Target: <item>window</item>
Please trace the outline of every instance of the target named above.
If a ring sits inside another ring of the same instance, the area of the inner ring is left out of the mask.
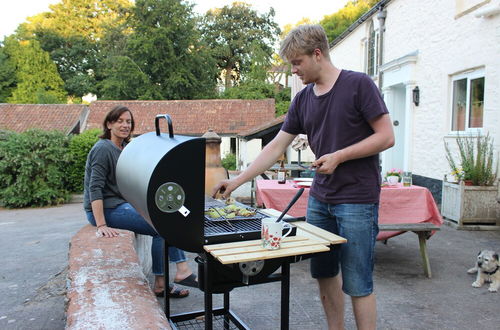
[[[368,37],[365,45],[366,49],[366,73],[370,76],[375,76],[378,72],[377,62],[378,52],[378,32],[375,31],[373,22],[370,22],[368,33]]]
[[[483,127],[484,102],[484,91],[485,85],[484,70],[476,70],[452,77],[452,120],[451,127],[452,131],[464,131],[475,128],[475,129]]]

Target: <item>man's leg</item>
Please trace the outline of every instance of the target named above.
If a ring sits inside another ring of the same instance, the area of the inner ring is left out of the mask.
[[[318,281],[321,301],[324,309],[327,320],[329,330],[340,329],[344,329],[344,294],[342,291],[342,286],[341,275],[330,278],[319,278]]]
[[[347,239],[347,243],[341,246],[341,272],[343,280],[343,291],[352,298],[353,311],[358,329],[376,329],[376,300],[373,291],[373,276],[375,243],[378,232],[378,204],[341,204],[335,206],[335,213],[337,217],[337,222],[339,226],[339,235]]]
[[[376,306],[376,298],[374,293],[370,294],[370,295],[362,297],[351,297],[352,301],[353,310],[356,322],[357,328],[360,330],[372,330],[376,329],[376,321],[377,317]]]

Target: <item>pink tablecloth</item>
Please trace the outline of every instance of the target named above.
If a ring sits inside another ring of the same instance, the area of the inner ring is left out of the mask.
[[[442,218],[432,195],[428,189],[423,187],[418,186],[404,187],[400,184],[396,186],[383,187],[381,191],[379,214],[379,224],[414,223],[430,222],[439,226],[443,223]],[[293,181],[288,181],[284,184],[278,184],[276,180],[256,180],[256,197],[258,205],[262,205],[268,208],[272,208],[281,211],[286,207],[296,193],[298,189]],[[300,199],[295,204],[288,213],[293,216],[306,216],[307,202],[310,190],[306,188]],[[377,240],[384,240],[399,234],[401,232],[380,232]]]

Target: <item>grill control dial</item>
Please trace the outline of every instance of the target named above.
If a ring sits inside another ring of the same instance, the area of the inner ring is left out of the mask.
[[[157,190],[155,196],[155,202],[157,207],[162,211],[168,213],[172,213],[180,210],[183,206],[185,199],[185,194],[182,188],[179,184],[172,182],[168,182],[161,185]]]

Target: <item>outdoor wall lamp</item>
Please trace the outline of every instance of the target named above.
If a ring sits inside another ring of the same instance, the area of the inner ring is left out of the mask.
[[[419,88],[417,85],[412,91],[413,103],[417,106],[419,105],[420,97],[420,93]]]

